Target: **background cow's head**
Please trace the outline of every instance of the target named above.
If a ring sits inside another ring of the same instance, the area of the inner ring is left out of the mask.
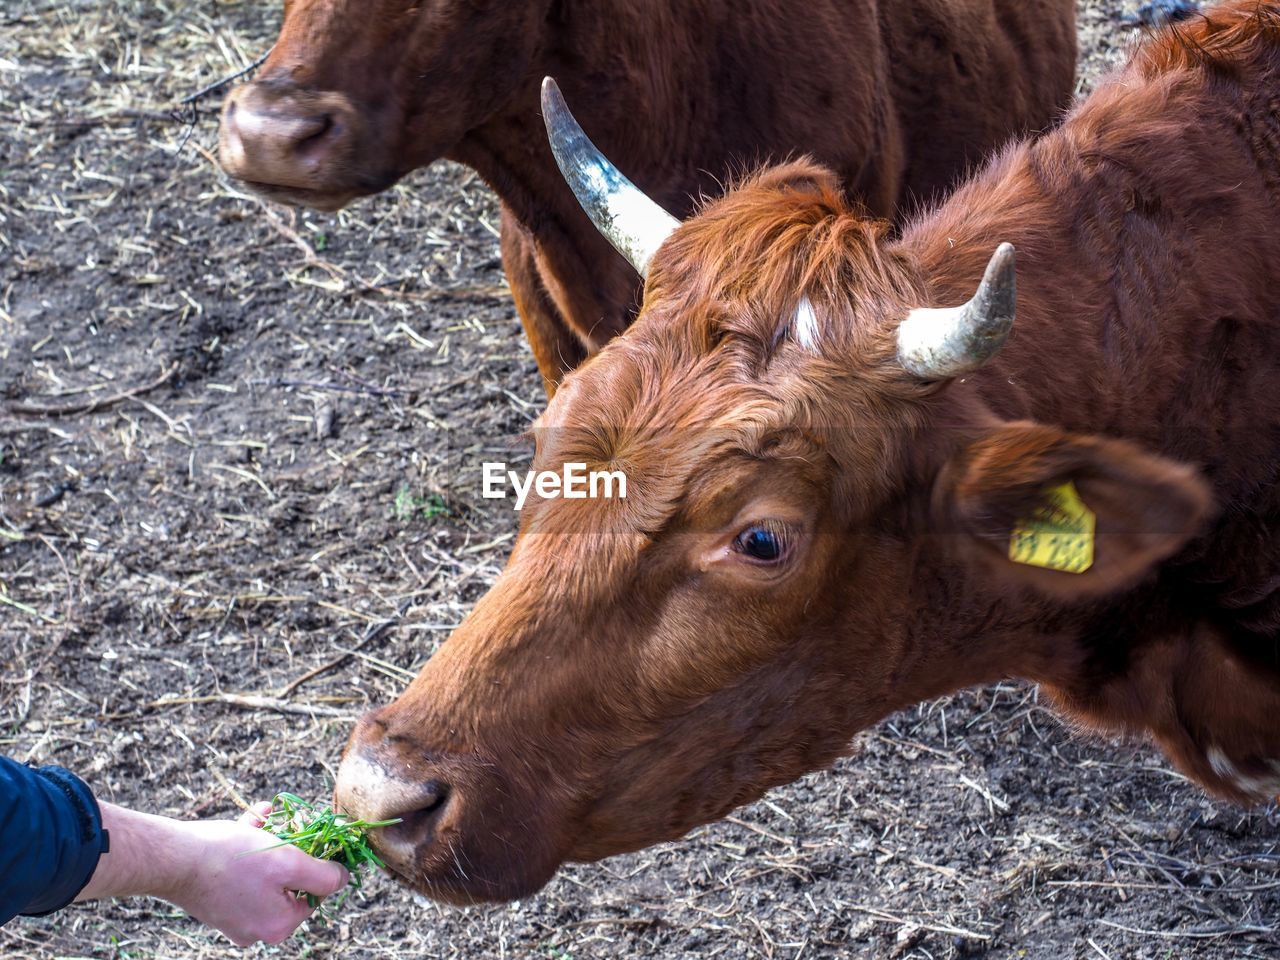
[[[220,131],[220,159],[226,171],[274,199],[334,210],[354,198],[382,190],[410,171],[447,153],[466,133],[494,116],[529,72],[554,0],[527,0],[505,3],[494,0],[285,0],[282,31],[255,82],[235,89],[225,100]]]

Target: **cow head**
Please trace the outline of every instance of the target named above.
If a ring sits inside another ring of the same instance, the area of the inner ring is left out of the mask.
[[[457,901],[519,897],[539,887],[566,859],[594,859],[675,837],[841,755],[854,733],[899,707],[972,683],[1011,674],[1036,677],[1072,655],[1060,608],[1132,585],[1194,533],[1209,502],[1193,471],[1123,443],[1026,422],[1002,422],[950,384],[994,356],[1012,320],[1012,254],[998,251],[971,301],[962,308],[928,310],[930,282],[906,251],[885,243],[884,225],[857,216],[828,172],[802,162],[761,174],[678,227],[649,258],[645,306],[635,325],[567,379],[536,426],[535,470],[557,470],[567,462],[626,473],[626,499],[543,499],[525,505],[518,542],[500,579],[397,701],[364,717],[353,734],[338,775],[337,802],[354,815],[404,818],[374,839],[392,871],[431,896]],[[1070,483],[1096,517],[1095,557],[1082,573],[1012,562],[1008,548],[1014,528],[1042,507],[1046,492]],[[597,201],[600,210],[646,209],[634,196]],[[625,190],[612,176],[583,179]]]
[[[444,155],[468,132],[498,112],[529,72],[553,0],[507,3],[494,0],[285,0],[282,30],[256,81],[231,91],[222,110],[219,157],[226,171],[272,199],[335,210],[356,197],[382,191],[405,174]]]

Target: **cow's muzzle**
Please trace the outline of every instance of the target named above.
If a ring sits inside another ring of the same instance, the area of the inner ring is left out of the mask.
[[[392,706],[368,714],[358,723],[342,759],[335,786],[335,806],[347,815],[370,821],[399,819],[400,823],[371,831],[369,840],[392,874],[403,883],[434,898],[456,904],[515,899],[537,891],[550,877],[564,857],[538,791],[514,784],[490,758],[467,750],[439,750],[426,724],[401,722]]]
[[[342,93],[309,91],[284,82],[265,80],[234,89],[223,105],[219,138],[219,159],[226,172],[271,199],[328,210],[340,208],[356,196],[372,193],[392,183],[396,177],[370,171],[382,168],[369,162],[371,149],[368,123],[356,105]]]
[[[335,788],[336,805],[348,815],[372,822],[396,820],[400,822],[376,831],[373,842],[390,870],[403,877],[413,876],[420,851],[431,847],[437,840],[440,826],[445,817],[453,788],[441,778],[430,778],[420,782],[410,782],[359,750],[349,750],[343,758]]]

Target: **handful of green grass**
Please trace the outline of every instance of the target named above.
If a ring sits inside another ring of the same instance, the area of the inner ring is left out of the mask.
[[[348,817],[326,806],[322,807],[312,804],[292,793],[282,792],[273,799],[273,811],[265,819],[262,827],[285,843],[294,845],[312,857],[339,862],[350,873],[350,883],[333,905],[340,906],[352,891],[362,886],[361,872],[369,863],[384,869],[384,864],[368,843],[367,830],[388,826],[401,822],[397,819],[372,822]],[[313,908],[320,905],[320,899],[310,894],[301,894]]]

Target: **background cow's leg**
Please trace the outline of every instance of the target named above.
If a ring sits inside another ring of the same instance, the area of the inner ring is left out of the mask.
[[[511,213],[506,204],[501,204],[500,247],[504,269],[524,328],[549,397],[553,395],[560,380],[586,357],[587,352],[547,293],[536,264],[534,244],[530,236]]]

